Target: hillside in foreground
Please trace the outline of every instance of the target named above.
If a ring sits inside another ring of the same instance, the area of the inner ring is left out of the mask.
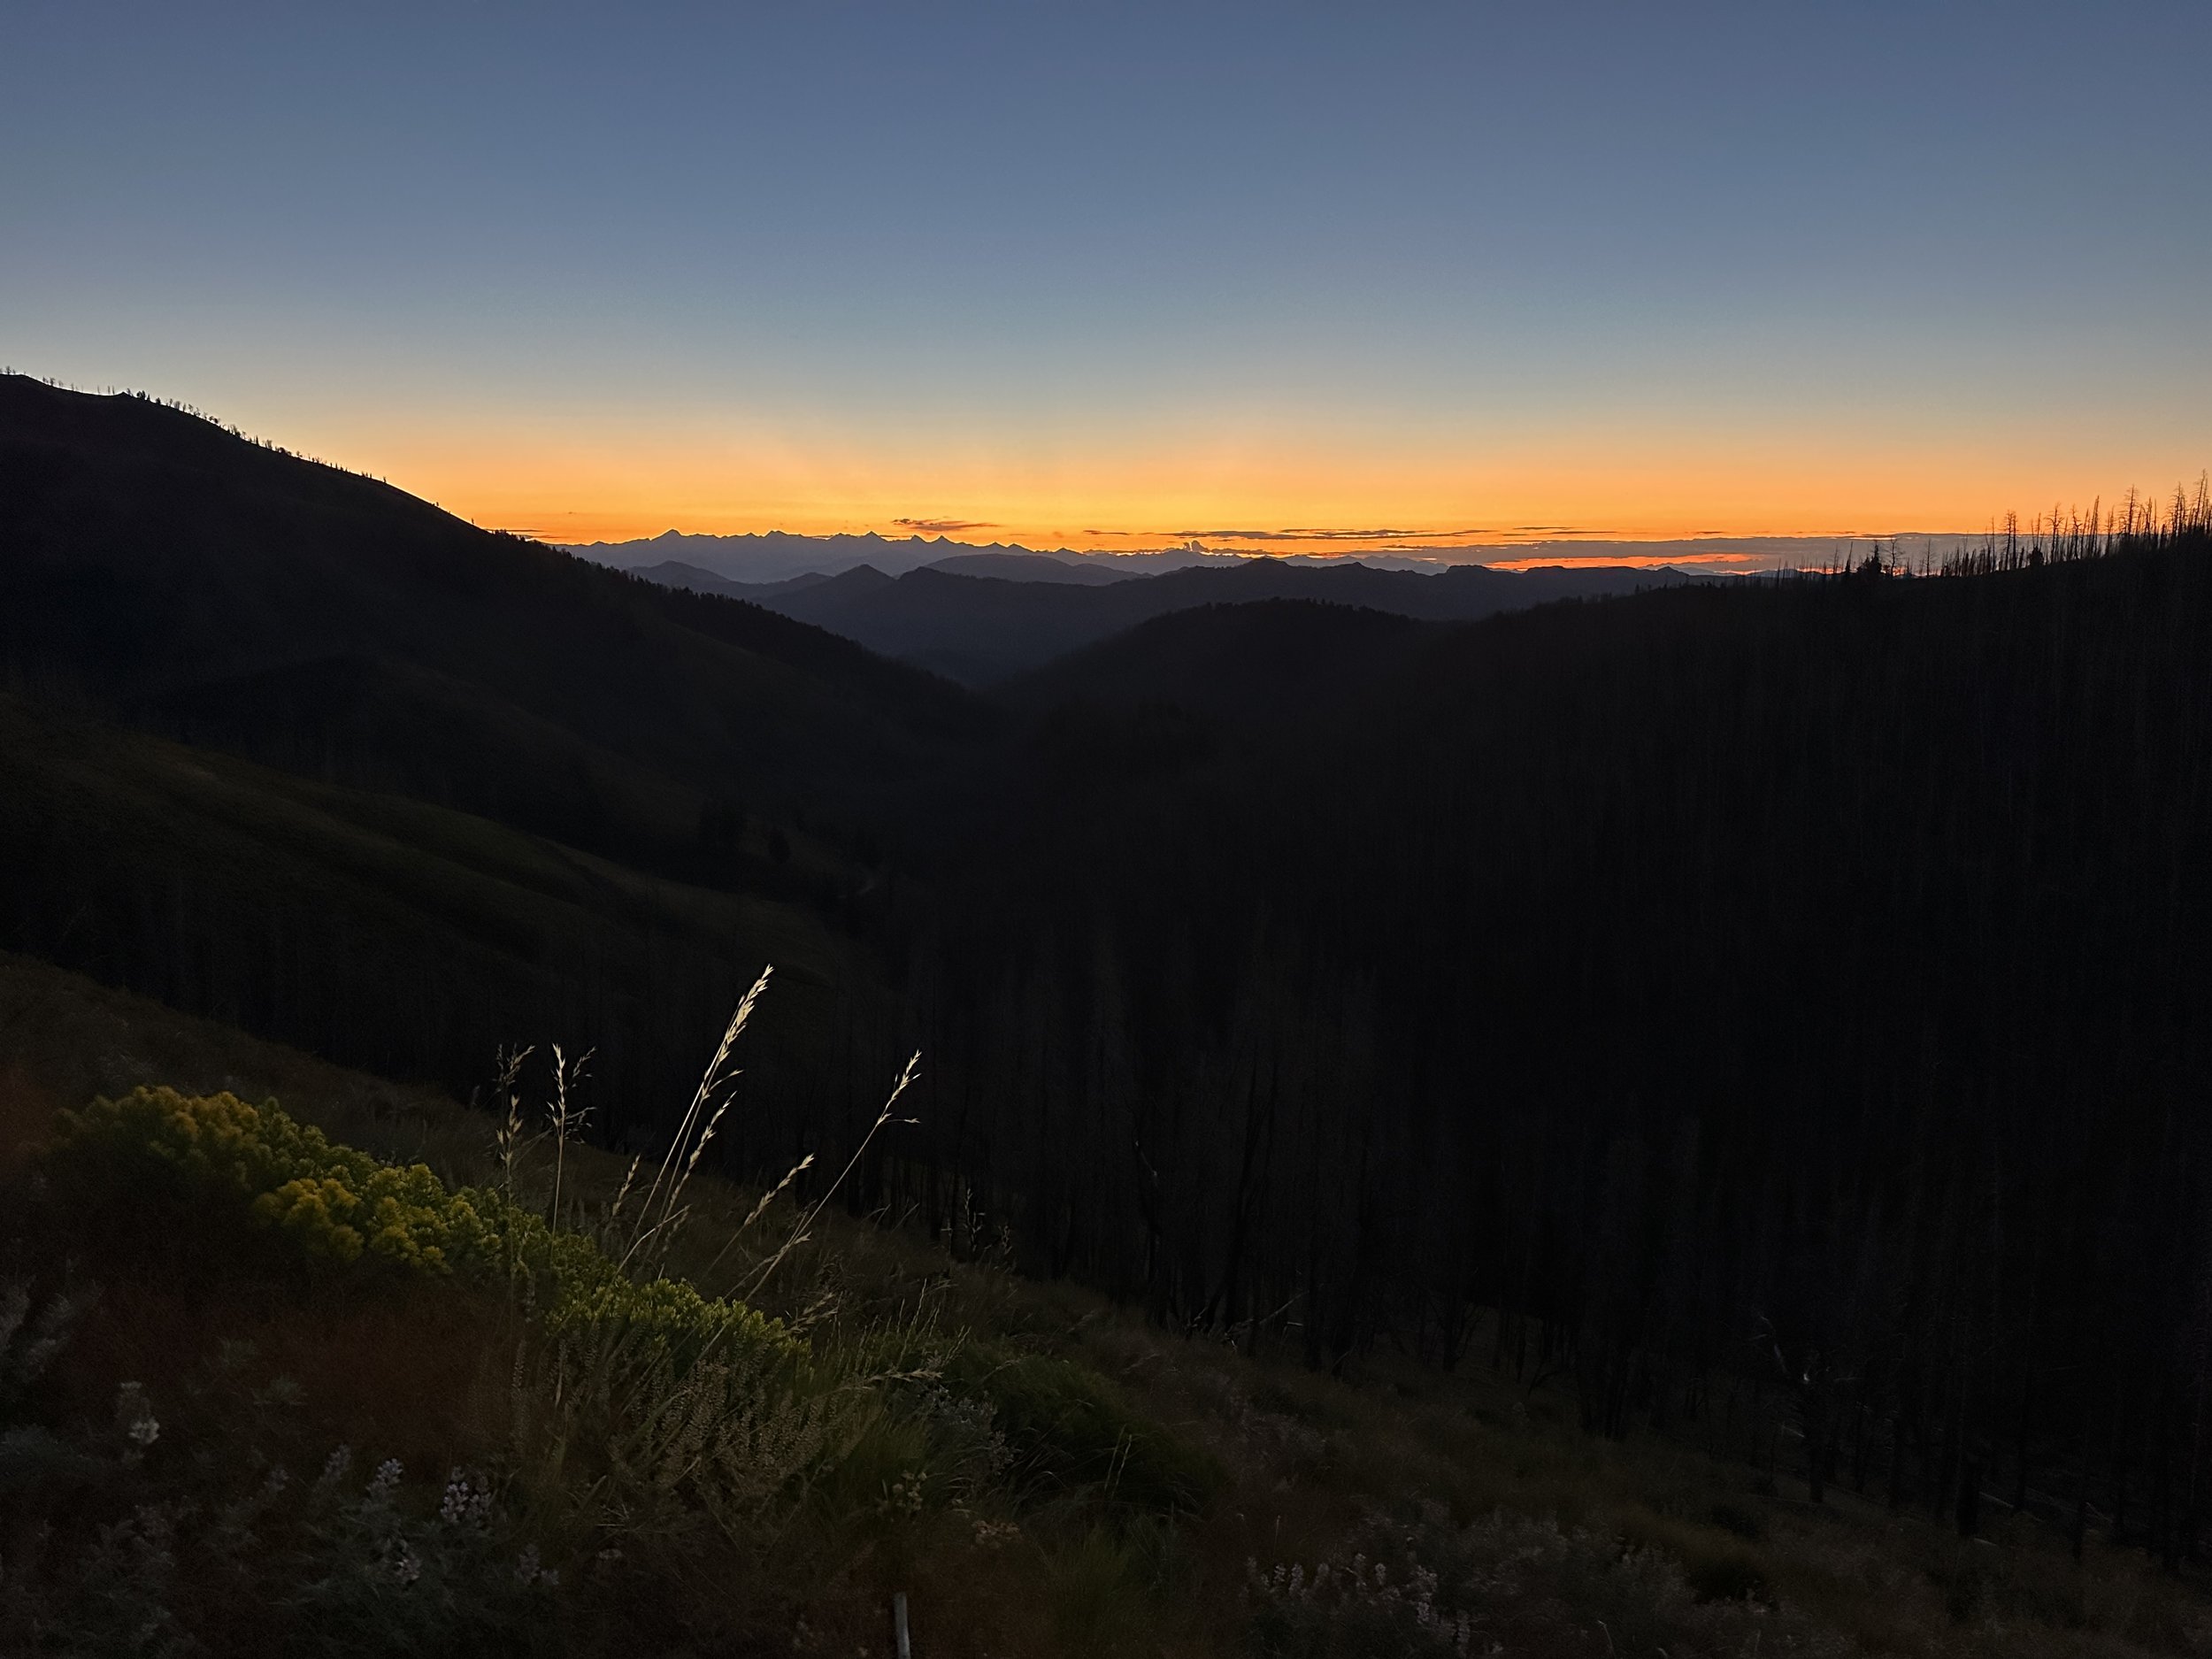
[[[689,1224],[650,1247],[642,1296],[603,1279],[624,1161],[569,1144],[559,1163],[558,1233],[545,1227],[557,1169],[532,1093],[520,1153],[503,1156],[491,1119],[434,1094],[343,1071],[19,957],[0,958],[0,1332],[1,1524],[10,1526],[0,1627],[8,1651],[685,1654],[889,1651],[894,1594],[904,1594],[918,1654],[1835,1654],[2127,1655],[2212,1650],[2200,1593],[2093,1537],[2078,1566],[2047,1531],[1998,1515],[1973,1539],[1846,1486],[1809,1504],[1774,1420],[1752,1405],[1617,1442],[1581,1435],[1557,1383],[1521,1382],[1475,1362],[1449,1375],[1379,1353],[1339,1377],[1159,1330],[1085,1293],[1017,1279],[997,1266],[992,1217],[938,1234],[811,1210],[805,1230],[786,1198],[746,1228],[754,1195],[703,1175],[686,1192]],[[402,1192],[405,1214],[347,1257],[345,1183]],[[216,1121],[246,1126],[215,1165],[145,1156]],[[311,1164],[325,1170],[316,1208],[253,1192]],[[730,1325],[708,1296],[745,1289],[777,1325]],[[57,1109],[119,1100],[57,1132]],[[452,1252],[445,1271],[421,1264],[432,1238]],[[448,1194],[476,1194],[465,1229]]]

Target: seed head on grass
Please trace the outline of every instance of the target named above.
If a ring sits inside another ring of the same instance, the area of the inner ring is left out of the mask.
[[[667,1234],[682,1190],[728,1103],[727,1087],[740,1073],[728,1064],[733,1051],[773,972],[772,964],[764,967],[762,973],[739,1001],[641,1205],[636,1229],[622,1256],[625,1267],[646,1245],[657,1240],[664,1253]],[[653,1217],[656,1200],[661,1201],[658,1218]]]
[[[918,1051],[909,1059],[876,1118],[838,1176],[796,1223],[790,1236],[747,1286],[743,1298],[751,1302],[790,1252],[810,1237],[810,1230],[816,1219],[861,1160],[878,1133],[894,1121],[910,1125],[918,1120],[894,1118],[895,1107],[918,1075],[920,1056]]]
[[[526,1144],[518,1086],[521,1066],[534,1048],[526,1047],[518,1049],[502,1048],[497,1055],[498,1071],[494,1092],[503,1101],[503,1110],[495,1139],[502,1172],[502,1189],[511,1199],[514,1194],[514,1179],[517,1164]]]
[[[552,1045],[554,1062],[554,1097],[547,1108],[549,1130],[555,1141],[555,1172],[548,1219],[552,1225],[558,1225],[566,1144],[580,1133],[588,1116],[588,1110],[572,1104],[572,1092],[580,1082],[595,1050],[587,1051],[573,1065],[566,1061],[560,1044]]]

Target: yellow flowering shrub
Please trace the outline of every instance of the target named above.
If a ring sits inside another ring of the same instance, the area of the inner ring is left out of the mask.
[[[63,1145],[73,1154],[102,1153],[119,1162],[165,1168],[194,1187],[244,1200],[255,1218],[284,1230],[309,1254],[349,1263],[364,1256],[433,1275],[449,1272],[457,1264],[498,1259],[498,1229],[486,1221],[471,1194],[450,1194],[426,1165],[393,1166],[357,1149],[332,1142],[317,1129],[293,1120],[272,1101],[256,1107],[230,1094],[188,1097],[169,1088],[141,1088],[119,1100],[97,1099],[81,1111],[64,1114]]]
[[[165,1175],[185,1185],[202,1199],[238,1202],[256,1222],[288,1235],[308,1255],[346,1265],[365,1260],[421,1275],[525,1278],[536,1285],[541,1319],[554,1332],[611,1322],[683,1354],[735,1343],[797,1357],[804,1348],[784,1326],[741,1303],[706,1297],[683,1279],[634,1282],[588,1237],[558,1230],[488,1188],[449,1189],[426,1164],[391,1165],[291,1118],[273,1101],[252,1105],[229,1094],[190,1097],[168,1087],[142,1087],[119,1099],[98,1098],[80,1111],[62,1113],[61,1155],[110,1172]]]

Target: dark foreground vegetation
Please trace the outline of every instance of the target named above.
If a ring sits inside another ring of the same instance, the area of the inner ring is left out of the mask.
[[[1282,1355],[1184,1337],[1089,1292],[1010,1274],[988,1217],[979,1251],[826,1210],[805,1226],[789,1190],[768,1209],[701,1170],[635,1287],[618,1291],[607,1267],[647,1210],[625,1158],[555,1141],[534,1090],[520,1136],[434,1094],[340,1070],[22,958],[0,957],[0,1651],[80,1655],[889,1654],[898,1594],[922,1655],[2133,1655],[2212,1650],[2212,1621],[2200,1589],[2093,1533],[2078,1564],[2049,1528],[1993,1514],[1974,1539],[1846,1490],[1814,1506],[1788,1470],[1744,1459],[1717,1430],[1608,1440],[1580,1431],[1571,1393],[1473,1364],[1450,1373],[1381,1351],[1331,1378]],[[751,1298],[774,1325],[691,1294],[688,1284]]]
[[[1937,572],[1891,567],[1553,606],[1461,626],[1306,603],[1222,605],[1166,615],[978,697],[744,604],[595,572],[154,405],[0,380],[0,943],[227,1025],[160,1061],[143,1034],[167,1017],[58,976],[40,993],[113,1043],[59,1042],[33,995],[8,1038],[20,1075],[14,1241],[21,1424],[74,1474],[9,1523],[57,1517],[38,1619],[142,1542],[134,1509],[205,1517],[250,1500],[130,1443],[151,1350],[39,1347],[42,1313],[84,1283],[285,1326],[284,1358],[234,1366],[255,1399],[326,1345],[444,1342],[467,1375],[313,1404],[315,1433],[496,1488],[465,1548],[431,1527],[436,1492],[311,1485],[304,1439],[279,1453],[208,1408],[206,1453],[301,1476],[252,1556],[175,1571],[236,1608],[449,1545],[454,1598],[578,1651],[634,1628],[651,1652],[881,1641],[892,1593],[930,1609],[930,1651],[1606,1652],[2180,1650],[2210,1642],[2200,1606],[2212,1317],[2212,506],[2202,493],[2008,530]],[[189,1192],[131,1134],[51,1118],[144,1083],[182,1092],[123,1121],[224,1121],[266,1092],[342,1143],[433,1171],[407,1192],[442,1268],[319,1245],[311,1190],[394,1181],[331,1151]],[[782,970],[666,1252],[634,1254],[613,1201],[625,1168],[699,1144],[684,1108],[731,1000],[766,959]],[[573,1136],[498,1160],[499,1051],[599,1052],[565,1095]],[[781,1464],[757,1446],[666,1466],[620,1440],[643,1422],[751,1423],[762,1410],[845,1424]],[[173,1335],[195,1400],[220,1394],[222,1317],[171,1310],[125,1322]],[[776,1314],[778,1365],[733,1377],[702,1294]],[[665,1277],[689,1318],[632,1348],[631,1288]],[[241,1030],[408,1085],[368,1084],[250,1044]],[[525,1548],[561,1581],[517,1602],[504,1597]],[[885,1087],[916,1048],[927,1064],[886,1121]],[[583,1414],[542,1441],[543,1390]],[[349,1625],[295,1606],[290,1640]],[[748,1197],[797,1171],[751,1228]],[[453,1248],[434,1221],[469,1188]]]

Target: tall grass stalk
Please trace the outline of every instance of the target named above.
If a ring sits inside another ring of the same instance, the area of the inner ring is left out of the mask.
[[[664,1247],[681,1193],[728,1104],[727,1087],[740,1073],[729,1066],[730,1056],[772,973],[770,964],[740,1000],[640,1207],[637,1229],[620,1258],[626,1269],[642,1248],[658,1238]],[[656,1199],[662,1204],[658,1219],[652,1219]],[[694,1141],[703,1116],[706,1126]]]
[[[745,1288],[742,1298],[749,1302],[792,1250],[811,1236],[811,1226],[864,1155],[878,1133],[893,1121],[912,1124],[918,1119],[894,1119],[895,1108],[918,1072],[919,1051],[909,1058],[879,1114],[836,1179],[802,1216],[785,1241]],[[757,1215],[765,1208],[765,1202],[753,1212]],[[783,1185],[787,1185],[792,1177],[787,1175]]]
[[[807,1153],[793,1164],[774,1186],[767,1190],[730,1233],[720,1248],[703,1271],[703,1276],[710,1276],[746,1233],[761,1220],[772,1206],[815,1162],[814,1154]]]
[[[517,1049],[502,1048],[498,1055],[498,1071],[494,1087],[502,1101],[499,1125],[495,1133],[496,1149],[501,1169],[502,1189],[511,1200],[515,1196],[515,1171],[526,1142],[518,1084],[521,1067],[534,1049],[527,1047]]]
[[[549,1131],[555,1140],[555,1169],[548,1217],[549,1224],[558,1225],[566,1143],[581,1131],[589,1111],[572,1104],[572,1090],[583,1076],[595,1051],[588,1051],[572,1065],[566,1061],[560,1045],[552,1045],[554,1062],[554,1096],[548,1113]]]

